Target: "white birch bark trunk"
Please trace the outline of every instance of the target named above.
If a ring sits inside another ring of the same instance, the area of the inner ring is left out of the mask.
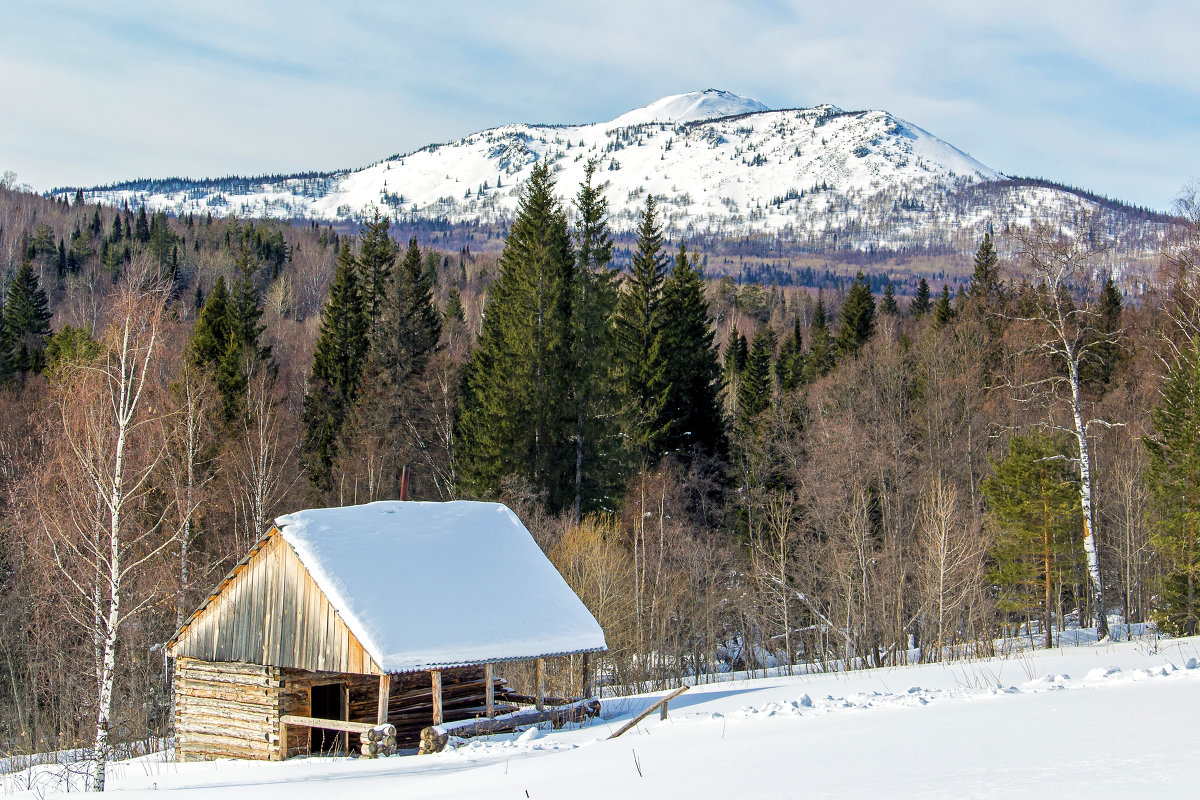
[[[1098,549],[1095,534],[1095,518],[1092,493],[1090,450],[1087,438],[1086,425],[1083,419],[1077,357],[1068,361],[1073,417],[1078,454],[1078,466],[1080,482],[1080,496],[1084,530],[1084,548],[1088,574],[1094,597],[1096,627],[1098,637],[1102,639],[1108,636],[1108,627]]]

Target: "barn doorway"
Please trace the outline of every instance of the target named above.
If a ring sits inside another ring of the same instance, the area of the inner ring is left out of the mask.
[[[310,716],[314,718],[342,720],[346,720],[346,684],[342,683],[311,686],[310,693]],[[346,734],[342,732],[319,728],[311,728],[310,752],[314,755],[320,754],[324,755],[343,754],[347,753]]]

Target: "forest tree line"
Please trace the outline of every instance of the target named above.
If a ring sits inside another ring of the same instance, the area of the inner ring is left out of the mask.
[[[837,295],[707,280],[687,242],[667,243],[653,196],[646,199],[629,264],[615,262],[603,188],[590,170],[569,210],[556,201],[551,171],[535,169],[498,257],[446,252],[395,239],[379,214],[352,236],[316,224],[169,216],[0,190],[0,384],[0,749],[33,751],[123,743],[168,732],[171,721],[162,643],[281,512],[395,497],[402,466],[413,468],[413,499],[494,498],[511,504],[604,628],[611,649],[599,667],[613,689],[646,689],[727,670],[806,662],[833,669],[987,654],[1004,634],[1046,639],[1065,626],[1153,620],[1170,633],[1195,633],[1200,472],[1200,204],[1188,193],[1148,297],[1129,305],[1105,265],[1104,237],[1069,236],[1037,224],[1006,239],[1004,259],[983,231],[965,292],[923,283],[906,302],[887,284],[877,297],[864,277]]]

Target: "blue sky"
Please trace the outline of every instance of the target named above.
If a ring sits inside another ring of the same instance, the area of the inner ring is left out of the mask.
[[[1184,184],[1200,177],[1200,2],[1057,0],[990,2],[836,2],[547,2],[267,2],[115,3],[0,0],[0,167],[37,189],[151,176],[245,174],[351,167],[507,122],[579,122],[605,120],[664,95],[713,87],[752,97],[776,108],[832,103],[847,109],[883,108],[928,130],[1003,173],[1051,178],[1149,207],[1168,209]]]

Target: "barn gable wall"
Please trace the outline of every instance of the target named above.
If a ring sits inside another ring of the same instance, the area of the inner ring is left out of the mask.
[[[174,656],[213,662],[241,662],[307,670],[378,675],[382,672],[343,621],[288,544],[275,529],[230,576],[178,636],[171,650]]]

